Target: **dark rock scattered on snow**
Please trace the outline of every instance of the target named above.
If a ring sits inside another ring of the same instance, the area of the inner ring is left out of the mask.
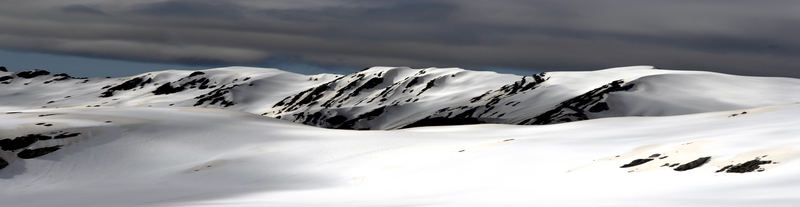
[[[621,166],[620,168],[627,168],[637,166],[651,161],[654,159],[636,159],[627,164]]]
[[[1,76],[0,79],[0,81],[5,81],[13,79],[13,77],[11,76]]]
[[[0,158],[0,169],[3,169],[9,165],[8,161],[7,161],[1,157]]]
[[[35,149],[27,149],[23,150],[17,154],[18,157],[24,159],[30,159],[38,157],[54,152],[58,150],[62,147],[61,145],[57,145],[57,146],[44,147]]]
[[[194,98],[198,100],[193,106],[199,106],[205,104],[206,101],[210,105],[214,105],[219,104],[220,106],[227,107],[234,105],[235,103],[226,96],[226,94],[230,94],[232,89],[239,85],[235,85],[230,87],[217,88],[206,94],[201,95]]]
[[[768,164],[772,164],[773,162],[769,160],[761,160],[760,158],[756,158],[754,159],[746,162],[733,165],[729,165],[724,167],[716,172],[739,173],[746,173],[756,171],[763,171],[763,168],[761,168],[761,165]]]
[[[676,168],[673,170],[678,171],[684,171],[693,169],[701,166],[709,162],[711,158],[712,157],[702,157],[688,163],[680,165]]]
[[[157,88],[152,93],[156,95],[161,95],[175,93],[185,90],[185,88],[181,86],[175,87],[172,86],[171,83],[168,82],[162,85]]]
[[[29,146],[35,143],[41,139],[47,139],[51,137],[39,134],[29,134],[22,136],[18,137],[9,139],[9,138],[4,139],[0,139],[0,149],[7,151],[12,151],[24,148]]]
[[[37,69],[33,69],[35,70],[31,70],[18,72],[14,75],[21,78],[29,79],[44,75],[49,75],[50,73],[50,72],[43,70]]]
[[[147,84],[152,82],[152,78],[148,78],[146,79],[143,77],[136,77],[128,80],[118,85],[114,86],[108,88],[105,92],[101,93],[100,97],[110,97],[114,95],[115,91],[121,91],[130,90],[138,87],[142,87]]]
[[[64,132],[66,133],[62,133],[54,136],[53,138],[56,139],[61,139],[73,137],[79,136],[82,133],[72,133]]]
[[[204,75],[205,73],[200,71],[196,71],[192,73],[187,77],[199,76],[197,75]]]

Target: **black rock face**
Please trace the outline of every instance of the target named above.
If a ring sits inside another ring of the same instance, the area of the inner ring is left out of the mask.
[[[5,151],[12,151],[24,148],[29,146],[35,143],[41,139],[44,138],[49,138],[49,136],[47,136],[39,134],[29,134],[27,135],[18,137],[11,139],[0,139],[0,149],[4,150]]]
[[[756,158],[756,159],[734,165],[729,165],[724,167],[716,172],[739,173],[746,173],[755,171],[759,170],[760,171],[764,169],[760,167],[762,166],[760,165],[768,164],[772,164],[773,162],[769,160],[760,160],[760,158]]]
[[[371,89],[377,86],[383,82],[383,78],[372,78],[362,85],[354,90],[351,96],[358,96],[359,93],[363,90],[367,89]]]
[[[174,87],[170,84],[172,83],[165,83],[157,88],[157,89],[153,91],[153,94],[157,95],[161,95],[175,93],[185,90],[186,89],[180,86],[178,87]]]
[[[61,139],[73,137],[79,136],[82,133],[65,133],[67,132],[63,133],[57,135],[52,138],[56,139]]]
[[[199,71],[197,71],[192,73],[187,77],[191,77],[200,75],[204,75],[206,73]]]
[[[458,125],[479,124],[487,122],[482,121],[474,116],[475,111],[476,112],[477,108],[472,108],[454,116],[440,117],[427,117],[410,124],[401,128],[407,128],[427,126],[435,126]]]
[[[411,87],[415,85],[419,82],[419,77],[415,77],[410,81],[409,81],[405,87],[407,88]]]
[[[56,151],[63,147],[59,145],[57,146],[46,147],[34,149],[26,149],[22,151],[17,154],[18,157],[24,159],[30,159],[42,156]]]
[[[37,69],[33,69],[35,70],[24,71],[16,73],[16,76],[19,77],[23,78],[28,79],[44,75],[49,75],[50,73],[50,72],[43,70]]]
[[[465,118],[461,118],[439,117],[435,117],[433,118],[427,118],[419,120],[411,124],[407,125],[401,128],[407,128],[427,126],[439,126],[460,125],[481,124],[486,123],[477,118],[470,118],[472,117]]]
[[[211,105],[219,104],[220,106],[227,107],[231,106],[235,104],[233,101],[228,99],[225,95],[231,93],[231,90],[239,85],[235,85],[235,86],[220,88],[215,89],[208,93],[193,98],[198,100],[193,106],[199,106],[207,102]]]
[[[387,105],[382,107],[378,108],[366,113],[360,115],[353,119],[349,120],[346,121],[334,128],[343,129],[356,129],[355,126],[356,123],[363,120],[371,120],[382,115],[387,109]],[[358,128],[361,129],[370,129],[368,128]]]
[[[589,112],[596,113],[603,111],[608,110],[610,109],[607,103],[605,102],[602,102],[598,103],[588,109]]]
[[[433,79],[429,81],[425,84],[427,85],[416,95],[420,95],[431,88],[434,88],[432,87],[436,86],[435,81],[438,79]]]
[[[3,169],[9,165],[8,161],[7,161],[1,157],[0,158],[0,169]]]
[[[8,72],[7,68],[3,66],[0,66],[0,71],[4,72]]]
[[[337,115],[329,118],[325,120],[328,125],[333,126],[337,126],[342,125],[346,120],[347,122],[347,117],[341,115]]]
[[[146,84],[152,82],[152,78],[137,77],[128,80],[119,85],[113,86],[109,88],[99,96],[102,97],[110,97],[114,95],[115,91],[122,91],[129,90],[133,89],[137,87],[142,87]]]
[[[13,79],[13,77],[11,76],[1,76],[0,79],[0,81],[4,81]]]
[[[627,168],[637,166],[651,161],[654,159],[636,159],[627,164],[621,166],[620,168]]]
[[[681,165],[674,169],[676,171],[684,171],[693,169],[701,166],[709,162],[711,158],[712,157],[702,157],[695,160],[685,164]]]

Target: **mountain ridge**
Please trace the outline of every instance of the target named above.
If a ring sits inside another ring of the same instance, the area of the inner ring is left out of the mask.
[[[394,129],[425,126],[492,123],[529,125],[534,124],[548,124],[617,116],[660,116],[731,110],[800,102],[791,92],[800,90],[800,79],[738,76],[709,72],[664,70],[649,66],[634,66],[582,72],[549,72],[523,76],[484,71],[473,71],[457,68],[417,68],[377,66],[347,75],[327,74],[303,75],[275,69],[244,67],[229,67],[192,71],[170,70],[158,71],[120,78],[77,78],[64,74],[52,75],[43,69],[17,72],[0,72],[0,104],[10,109],[119,106],[162,107],[207,107],[241,111],[326,128],[349,129]]]

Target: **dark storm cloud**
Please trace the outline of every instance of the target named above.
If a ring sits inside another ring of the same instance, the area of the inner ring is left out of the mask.
[[[68,13],[81,13],[97,15],[106,15],[106,13],[98,9],[85,5],[68,5],[70,6],[65,6],[61,8],[61,11]]]
[[[196,18],[237,18],[241,17],[243,8],[237,4],[230,2],[214,0],[174,0],[170,1],[147,3],[136,6],[132,11],[133,13],[156,16],[170,16]]]
[[[529,68],[533,70],[584,70],[629,65],[654,65],[664,68],[710,70],[738,74],[800,77],[800,26],[800,6],[792,1],[694,1],[620,0],[598,1],[530,0],[485,1],[477,0],[407,0],[399,1],[361,0],[144,0],[113,3],[97,0],[66,1],[46,0],[32,0],[0,7],[0,48],[106,57],[133,60],[201,64],[249,64],[286,57],[310,63],[362,67],[373,65],[450,66],[473,68]]]

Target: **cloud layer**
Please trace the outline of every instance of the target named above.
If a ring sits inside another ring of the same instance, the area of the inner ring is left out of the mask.
[[[42,0],[14,1],[0,0],[0,48],[83,55],[141,61],[200,64],[251,64],[286,57],[312,63],[358,67],[377,65],[431,66],[528,68],[532,70],[584,70],[629,65],[655,65],[663,68],[711,70],[735,74],[800,77],[800,26],[800,5],[793,1],[707,0],[697,1],[619,0],[597,1],[531,0],[408,0],[398,1],[362,0],[150,0],[124,1],[78,0],[74,1]]]

